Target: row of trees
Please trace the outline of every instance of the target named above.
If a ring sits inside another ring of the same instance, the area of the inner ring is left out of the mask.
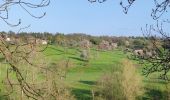
[[[102,41],[106,41],[111,44],[112,43],[117,43],[119,47],[120,46],[135,49],[141,49],[145,47],[147,45],[149,45],[149,41],[151,37],[149,38],[148,36],[147,38],[143,37],[124,37],[108,36],[93,36],[79,33],[69,34],[58,33],[54,34],[47,32],[41,33],[29,32],[31,33],[25,32],[21,32],[18,34],[14,33],[16,32],[8,31],[10,32],[1,32],[1,34],[3,34],[7,36],[8,37],[12,37],[19,38],[23,40],[27,40],[25,39],[31,36],[39,39],[46,40],[51,44],[57,44],[61,45],[65,43],[64,42],[69,45],[74,45],[78,43],[83,40],[87,40],[93,44],[94,45],[99,45]],[[157,40],[159,39],[158,37]]]

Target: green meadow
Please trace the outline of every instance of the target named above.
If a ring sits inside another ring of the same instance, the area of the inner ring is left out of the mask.
[[[64,79],[64,82],[67,87],[71,90],[71,92],[77,100],[92,100],[92,93],[96,86],[97,81],[101,78],[101,76],[107,73],[111,72],[111,70],[119,70],[119,66],[123,60],[128,59],[126,54],[124,54],[121,50],[117,49],[116,49],[112,51],[98,51],[94,49],[90,49],[90,60],[88,61],[83,60],[80,56],[79,48],[75,49],[76,48],[67,48],[51,45],[43,52],[44,57],[48,60],[49,63],[59,63],[61,67],[62,65],[61,61],[69,61],[70,66],[66,70],[66,75]],[[137,72],[143,77],[142,82],[144,89],[144,94],[138,98],[136,99],[143,100],[151,100],[149,99],[158,100],[166,100],[167,95],[168,95],[166,91],[165,92],[167,85],[165,85],[168,83],[158,78],[160,73],[156,73],[146,77],[142,75],[142,65],[141,65],[136,61],[132,60],[132,61],[136,66]],[[0,78],[3,79],[7,76],[4,73],[7,65],[2,63],[1,66],[1,74]],[[0,85],[1,91],[1,95],[3,92],[3,85]],[[4,97],[0,98],[3,99],[3,98]],[[2,61],[3,63],[3,58]]]
[[[66,82],[67,86],[71,89],[73,95],[79,100],[92,100],[92,92],[96,85],[96,83],[104,73],[106,73],[110,72],[110,70],[114,69],[115,71],[114,67],[118,66],[124,59],[127,59],[127,56],[122,51],[118,49],[111,51],[96,51],[95,49],[91,49],[90,54],[91,52],[91,56],[89,61],[83,61],[80,57],[80,53],[79,55],[78,49],[70,48],[66,48],[51,46],[50,46],[44,51],[44,55],[48,58],[53,62],[59,62],[64,59],[69,59],[70,62],[72,62],[72,67],[68,68],[66,75]],[[144,95],[143,95],[138,99],[147,100],[154,99],[156,98],[160,100],[165,100],[167,94],[165,90],[166,88],[166,82],[158,78],[160,76],[157,73],[149,76],[150,77],[146,77],[142,75],[142,65],[138,64],[137,61],[133,61],[139,73],[143,78],[142,82],[144,87]]]

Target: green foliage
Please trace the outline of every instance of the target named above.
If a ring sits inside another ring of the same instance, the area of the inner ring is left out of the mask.
[[[118,46],[125,46],[126,45],[125,40],[121,39],[118,41]]]
[[[133,42],[133,44],[132,48],[135,49],[142,49],[146,46],[146,42],[145,44],[144,40],[139,39],[135,39]]]
[[[90,39],[90,42],[95,45],[99,45],[99,44],[101,41],[101,39],[93,37]]]

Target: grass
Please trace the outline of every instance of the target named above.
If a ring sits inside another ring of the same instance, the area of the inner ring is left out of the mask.
[[[84,61],[80,58],[80,54],[78,50],[73,48],[70,48],[66,49],[61,47],[55,46],[50,45],[47,49],[43,52],[45,56],[50,62],[51,63],[58,63],[62,61],[60,60],[68,60],[68,58],[71,63],[72,61],[72,67],[71,67],[67,70],[66,79],[66,84],[68,85],[72,92],[78,100],[92,100],[92,94],[91,92],[96,85],[96,81],[105,73],[106,73],[111,70],[114,66],[119,65],[122,60],[126,58],[126,56],[122,51],[118,50],[103,52],[105,51],[97,51],[94,49],[93,49],[90,51],[91,55],[89,62],[85,61]],[[154,99],[154,96],[160,100],[164,100],[166,96],[165,89],[165,82],[158,79],[156,79],[158,75],[158,74],[148,77],[144,77],[143,83],[145,87],[146,92],[145,93],[141,98],[144,100]],[[141,68],[139,65],[138,69],[139,73],[141,72]],[[5,65],[1,65],[1,69],[1,70],[5,70],[2,66],[4,66]],[[1,79],[6,76],[4,75],[2,75],[0,77]],[[1,89],[3,87],[1,86],[0,86]]]
[[[106,72],[113,68],[116,65],[120,64],[121,61],[126,58],[126,54],[125,56],[122,51],[117,50],[104,52],[105,51],[98,51],[98,57],[96,58],[91,58],[87,66],[83,66],[88,62],[85,62],[80,59],[78,51],[75,49],[68,49],[67,53],[64,53],[64,49],[60,47],[56,47],[52,46],[46,50],[45,53],[45,54],[50,55],[49,58],[55,60],[63,59],[63,57],[68,58],[75,63],[75,66],[72,68],[70,68],[67,74],[66,81],[67,85],[71,88],[72,92],[78,100],[88,100],[92,99],[92,95],[91,92],[92,90],[95,86],[96,81]],[[165,86],[165,82],[161,80],[157,79],[158,78],[158,74],[154,75],[149,76],[151,77],[144,77],[143,83],[145,88],[145,93],[141,98],[144,100],[153,99],[157,98],[160,100],[164,100],[166,96],[165,90],[166,90]],[[139,65],[138,68],[139,73],[141,73],[141,65]],[[92,55],[96,53],[96,51],[95,50],[91,50],[91,53]]]
[[[69,69],[66,77],[66,81],[67,85],[69,85],[72,90],[73,93],[77,99],[82,100],[87,100],[92,99],[92,95],[91,92],[96,82],[101,76],[105,72],[106,72],[111,69],[114,65],[119,63],[123,57],[124,59],[125,57],[122,52],[118,50],[105,52],[103,51],[99,51],[91,50],[91,54],[92,56],[89,62],[83,62],[85,61],[80,60],[79,54],[77,50],[76,52],[76,49],[68,49],[67,53],[64,53],[64,52],[63,48],[59,47],[58,48],[51,46],[45,52],[46,55],[52,55],[48,57],[54,60],[58,60],[63,58],[63,54],[66,58],[68,58],[72,61],[75,62],[75,66],[74,67]],[[94,58],[93,56],[97,51],[98,53],[98,57]],[[62,53],[61,55],[57,55],[61,53]],[[87,65],[85,64],[87,63]]]

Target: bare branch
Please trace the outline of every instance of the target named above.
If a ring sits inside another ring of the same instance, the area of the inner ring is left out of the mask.
[[[21,24],[21,20],[19,18],[18,23],[15,24],[11,23],[8,22],[9,16],[8,17],[9,13],[9,8],[15,6],[20,6],[21,8],[22,9],[26,12],[32,17],[40,19],[41,18],[45,16],[46,15],[45,11],[42,15],[39,16],[35,15],[28,10],[29,9],[33,9],[45,7],[49,5],[50,4],[50,0],[39,0],[35,2],[39,2],[37,3],[32,3],[28,1],[20,0],[4,0],[0,2],[0,18],[8,25],[12,27],[13,27],[17,26]]]

